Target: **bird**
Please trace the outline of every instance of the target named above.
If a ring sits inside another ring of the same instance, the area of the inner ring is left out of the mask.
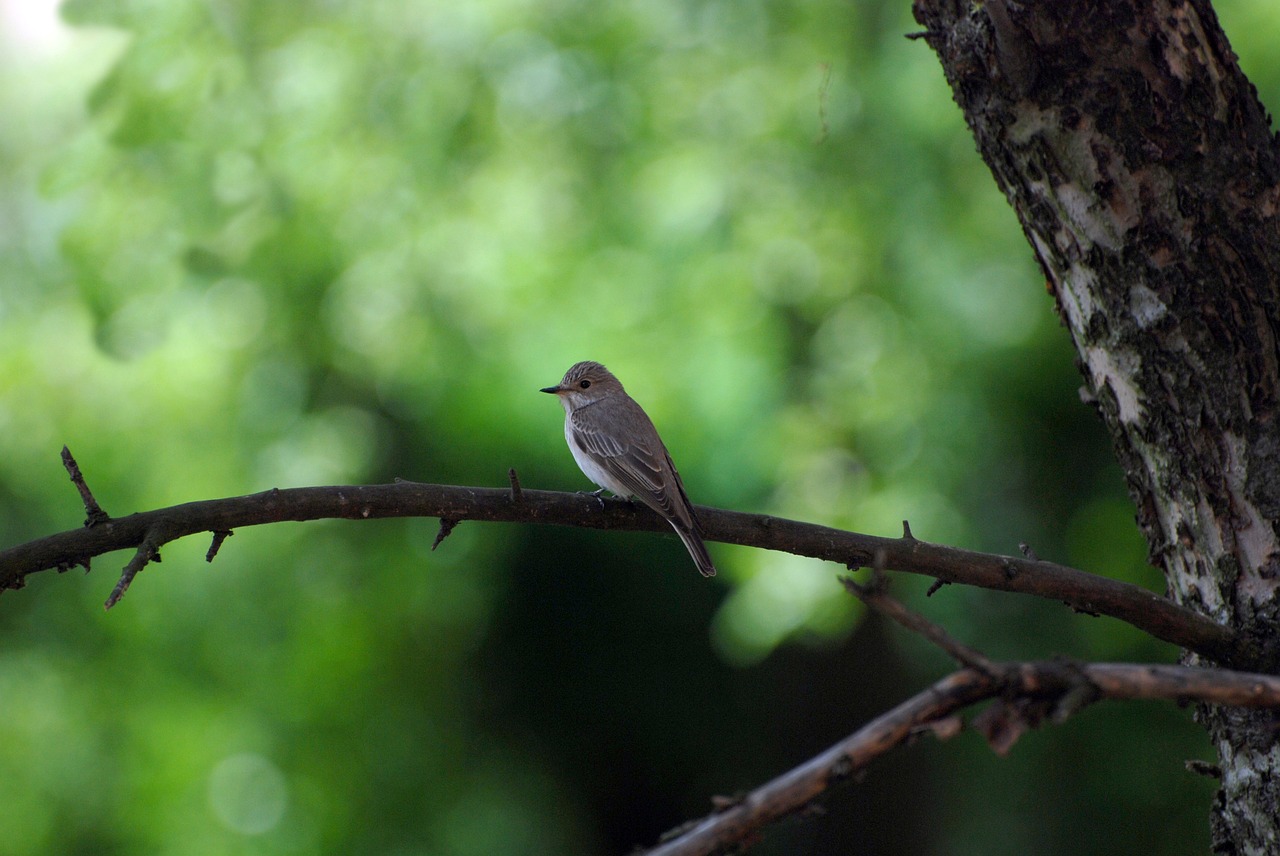
[[[703,576],[713,577],[716,569],[703,541],[701,528],[677,470],[651,419],[606,367],[595,361],[581,361],[570,367],[558,385],[542,388],[541,392],[556,395],[565,409],[565,437],[576,463],[591,482],[622,498],[635,497],[657,513],[672,526]]]

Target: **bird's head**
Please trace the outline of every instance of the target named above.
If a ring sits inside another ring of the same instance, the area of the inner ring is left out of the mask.
[[[575,364],[567,371],[558,385],[544,388],[540,391],[558,396],[567,410],[590,404],[611,393],[624,391],[622,386],[615,376],[602,364],[592,361],[584,361]]]

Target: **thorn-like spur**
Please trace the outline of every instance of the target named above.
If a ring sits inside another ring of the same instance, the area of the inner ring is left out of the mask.
[[[455,519],[445,518],[440,518],[440,527],[431,548],[432,552],[449,536],[459,521]]]
[[[234,534],[232,530],[224,530],[222,531],[214,531],[211,544],[206,555],[206,562],[212,562],[226,538]]]
[[[128,589],[134,578],[150,562],[161,563],[161,558],[158,548],[159,540],[152,533],[148,534],[138,548],[134,556],[123,569],[119,580],[104,605],[104,609],[108,610],[118,603]]]
[[[86,510],[87,515],[84,526],[92,527],[110,520],[109,516],[100,506],[87,485],[78,464],[67,446],[63,445],[61,453],[62,462],[79,493]]]

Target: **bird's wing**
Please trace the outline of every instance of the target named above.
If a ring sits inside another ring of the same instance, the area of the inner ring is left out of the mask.
[[[697,531],[697,525],[689,502],[678,474],[665,447],[648,417],[634,401],[628,399],[615,406],[626,409],[610,413],[595,405],[575,409],[570,419],[578,445],[635,496],[674,524],[687,530]]]

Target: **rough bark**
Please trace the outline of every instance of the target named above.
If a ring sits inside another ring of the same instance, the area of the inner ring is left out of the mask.
[[[1280,433],[1277,429],[1280,236],[1276,221],[1280,164],[1269,118],[1241,70],[1207,0],[1043,2],[916,0],[914,7],[984,157],[1023,225],[1077,349],[1087,392],[1108,427],[1150,548],[1151,561],[1164,570],[1172,597],[1260,641],[1276,637],[1280,572]],[[1280,753],[1273,714],[1204,707],[1199,714],[1220,754],[1223,779],[1212,827],[1215,850],[1226,853],[1275,853],[1280,845]]]

